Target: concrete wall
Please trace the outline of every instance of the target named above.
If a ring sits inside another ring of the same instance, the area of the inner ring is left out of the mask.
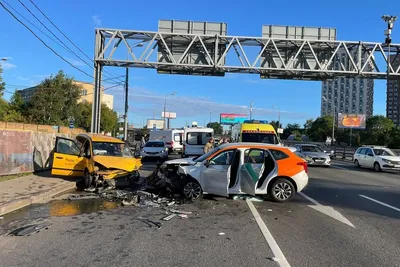
[[[52,153],[55,143],[56,136],[69,137],[73,137],[80,133],[85,132],[81,129],[70,129],[67,127],[27,124],[16,123],[0,122],[0,175],[4,175],[38,171],[51,168]]]

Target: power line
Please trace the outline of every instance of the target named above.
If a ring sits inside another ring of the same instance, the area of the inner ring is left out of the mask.
[[[33,31],[23,22],[18,18],[6,7],[4,5],[1,1],[0,4],[4,10],[6,10],[10,15],[27,29],[44,45],[56,55],[71,66],[72,67],[84,74],[94,79],[94,77],[81,69],[77,67],[60,55],[45,42]]]
[[[93,66],[89,63],[88,63],[78,55],[72,50],[61,40],[40,20],[36,15],[32,13],[30,9],[20,0],[17,1],[34,17],[45,29],[47,29],[50,33],[50,34],[54,36],[64,47],[78,58],[84,63],[90,67],[93,68]]]
[[[51,19],[35,4],[33,0],[29,0],[36,9],[52,24],[67,40],[76,48],[87,58],[92,62],[93,62],[93,59],[87,55],[84,51],[81,50],[79,46],[78,46],[65,34],[64,33],[55,23],[53,23]],[[104,70],[104,72],[105,72],[112,76],[110,73]],[[121,80],[120,80],[118,81],[123,81]],[[17,0],[19,1],[21,0]],[[116,77],[115,78],[116,80]]]

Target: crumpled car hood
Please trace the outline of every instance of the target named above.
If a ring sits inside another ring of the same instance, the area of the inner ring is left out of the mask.
[[[141,162],[140,159],[133,158],[127,157],[115,157],[96,155],[98,156],[94,156],[94,161],[102,165],[107,168],[112,169],[118,169],[123,170],[129,172],[131,172],[137,169],[141,166]]]

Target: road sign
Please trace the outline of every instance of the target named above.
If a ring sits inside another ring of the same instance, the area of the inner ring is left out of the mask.
[[[69,123],[69,128],[72,129],[74,128],[74,120],[70,120]]]

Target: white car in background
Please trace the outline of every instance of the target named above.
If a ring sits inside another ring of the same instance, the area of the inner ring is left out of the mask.
[[[378,172],[384,170],[400,170],[400,157],[395,152],[388,148],[379,146],[364,146],[357,149],[354,155],[354,163],[356,167],[368,167],[373,169]]]
[[[160,160],[164,161],[168,159],[168,148],[164,142],[159,140],[151,140],[146,143],[142,149],[141,154],[142,159],[149,158],[158,159],[162,159]]]

